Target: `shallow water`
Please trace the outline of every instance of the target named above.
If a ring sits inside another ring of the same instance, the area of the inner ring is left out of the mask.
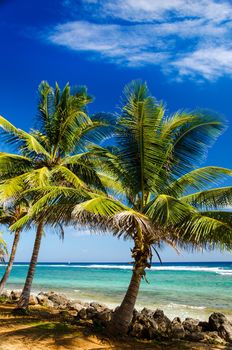
[[[136,307],[139,309],[145,306],[154,309],[158,307],[164,310],[167,315],[172,318],[176,316],[185,317],[194,317],[202,319],[206,319],[211,312],[216,311],[220,311],[232,318],[232,262],[219,262],[215,263],[166,263],[162,265],[153,265],[150,271],[147,271],[147,277],[149,284],[143,281],[141,287]],[[38,263],[35,279],[33,286],[33,291],[37,292],[43,290],[54,290],[62,292],[73,299],[103,302],[111,306],[115,306],[119,304],[122,299],[128,285],[131,275],[131,265],[124,263],[74,263],[70,264],[60,263]],[[26,276],[28,264],[19,263],[14,266],[7,288],[10,289],[21,289]],[[0,264],[0,275],[4,270],[4,266]]]

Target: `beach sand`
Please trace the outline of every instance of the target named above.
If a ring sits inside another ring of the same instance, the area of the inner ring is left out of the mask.
[[[13,305],[0,305],[0,350],[89,350],[99,349],[132,350],[159,350],[163,349],[176,350],[206,350],[210,349],[215,350],[224,349],[228,350],[232,348],[220,346],[208,345],[186,342],[156,344],[149,342],[137,342],[132,340],[108,339],[102,335],[95,332],[87,325],[72,325],[66,322],[63,316],[56,311],[43,308],[33,307],[29,316],[14,316],[10,313],[14,307]]]

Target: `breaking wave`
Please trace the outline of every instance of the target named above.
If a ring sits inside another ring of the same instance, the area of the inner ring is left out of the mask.
[[[232,275],[232,269],[221,267],[196,266],[173,266],[169,265],[171,266],[152,266],[149,270],[156,271],[174,271],[179,272],[183,271],[194,272],[199,272],[214,273],[219,274],[224,276],[228,276]],[[59,267],[68,268],[92,269],[112,269],[127,270],[131,270],[133,265],[121,264],[67,264],[61,263],[63,264],[38,264],[38,267],[41,268],[45,267],[50,268],[61,268]],[[28,266],[28,264],[15,264],[14,267],[24,267]],[[5,264],[0,264],[0,266],[5,266]]]

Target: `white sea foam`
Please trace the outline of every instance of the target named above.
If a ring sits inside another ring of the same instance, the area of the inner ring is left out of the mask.
[[[200,272],[204,272],[215,273],[223,275],[230,275],[232,274],[232,270],[226,269],[221,268],[223,267],[216,267],[186,266],[152,266],[149,270],[156,271],[181,271]],[[113,269],[130,270],[132,269],[132,265],[126,265],[96,264],[92,264],[90,265],[68,265],[71,267],[81,268],[96,269]]]
[[[182,304],[171,303],[167,305],[167,308],[175,309],[179,309],[181,308],[185,309],[200,310],[206,309],[206,307],[202,306],[195,306],[183,304]]]
[[[149,270],[156,271],[175,271],[179,272],[183,271],[196,272],[203,272],[214,273],[219,274],[224,276],[228,276],[232,275],[232,269],[227,269],[222,267],[218,267],[196,266],[152,266]],[[113,269],[126,270],[130,270],[134,267],[133,266],[128,264],[129,265],[97,264],[62,264],[38,264],[39,268],[43,267],[47,267],[51,268],[52,267],[57,268],[61,267],[68,268],[94,269]],[[24,267],[29,266],[26,264],[15,264],[14,267]],[[5,266],[4,264],[0,264],[0,266]]]

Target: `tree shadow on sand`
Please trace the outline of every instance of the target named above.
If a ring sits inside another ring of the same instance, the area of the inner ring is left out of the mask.
[[[173,350],[217,350],[221,349],[228,350],[232,350],[229,346],[223,347],[212,345],[201,344],[182,342],[165,342],[161,343],[143,342],[138,342],[129,338],[120,339],[106,338],[100,331],[95,329],[92,325],[87,323],[83,324],[73,324],[66,322],[64,317],[60,314],[55,314],[46,310],[32,310],[29,316],[21,317],[14,317],[11,312],[13,307],[0,308],[0,349],[6,347],[7,349],[22,350],[36,349],[47,350],[92,350],[96,349],[101,350],[108,350],[112,349],[117,350],[160,350],[164,349]]]

